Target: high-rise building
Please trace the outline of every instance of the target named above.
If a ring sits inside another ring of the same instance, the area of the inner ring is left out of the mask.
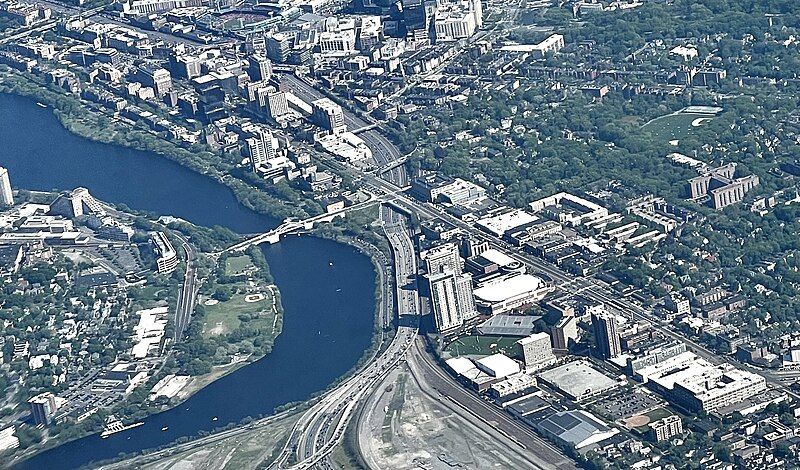
[[[268,129],[259,128],[254,132],[253,137],[246,139],[247,153],[254,171],[266,164],[268,160],[275,158],[278,148],[278,140]]]
[[[191,80],[199,97],[197,104],[197,113],[207,124],[223,118],[227,117],[227,111],[225,107],[225,101],[226,95],[224,90],[219,81],[211,75],[204,75]]]
[[[52,392],[45,392],[31,398],[28,402],[30,406],[33,422],[37,425],[49,425],[57,408],[55,397]]]
[[[425,261],[427,273],[431,275],[447,271],[462,273],[464,266],[464,262],[459,253],[458,245],[454,243],[445,243],[436,246],[422,253],[421,257]]]
[[[267,93],[266,107],[267,113],[271,119],[275,120],[289,114],[289,107],[286,93],[281,91],[275,91]]]
[[[249,65],[248,70],[248,74],[251,80],[256,81],[268,81],[272,74],[272,63],[265,55],[259,54],[255,54],[248,58]]]
[[[436,2],[421,0],[401,0],[402,13],[403,23],[408,33],[415,31],[423,31],[427,32],[430,22],[436,7]]]
[[[571,343],[577,340],[578,336],[577,322],[574,316],[563,316],[551,329],[552,346],[554,350],[563,352],[568,351]]]
[[[462,326],[464,322],[477,316],[472,288],[472,280],[470,274],[457,274],[452,271],[446,271],[427,276],[429,283],[431,300],[433,308],[433,312],[437,330],[441,332],[453,329]]]
[[[621,352],[620,338],[617,329],[617,324],[616,317],[603,309],[598,309],[590,314],[595,338],[596,347],[603,357],[607,359],[617,357]]]
[[[269,34],[264,37],[267,56],[270,60],[280,63],[285,63],[287,60],[291,52],[290,38],[286,33],[279,32]]]
[[[539,369],[555,362],[556,358],[552,349],[550,336],[545,332],[536,333],[517,341],[518,356],[522,358],[525,368],[531,370]]]
[[[0,167],[0,204],[6,206],[10,206],[14,203],[11,183],[9,177],[7,168]]]
[[[338,134],[346,131],[347,127],[344,118],[344,114],[341,106],[337,104],[328,98],[322,98],[312,102],[312,120],[319,126],[330,131],[334,134]]]
[[[470,11],[472,12],[477,29],[483,27],[482,8],[481,0],[469,0],[470,7]]]

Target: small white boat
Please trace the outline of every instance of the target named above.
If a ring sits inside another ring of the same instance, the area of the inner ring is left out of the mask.
[[[47,108],[49,107],[45,104],[40,102],[36,102],[36,105],[43,108]]]
[[[164,432],[168,430],[170,428],[167,426],[165,426],[161,428],[161,431]]]
[[[218,416],[217,418],[216,416],[212,418],[212,421],[216,421],[218,420]]]
[[[329,262],[329,266],[333,266],[333,262]]]

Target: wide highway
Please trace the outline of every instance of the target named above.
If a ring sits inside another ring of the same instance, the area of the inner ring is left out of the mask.
[[[415,286],[409,285],[417,271],[416,256],[405,216],[386,206],[381,207],[381,220],[392,248],[394,261],[397,312],[399,324],[394,337],[385,350],[355,374],[327,393],[305,413],[294,426],[286,443],[270,468],[285,469],[306,469],[328,465],[325,459],[342,440],[346,428],[361,401],[368,395],[386,373],[398,365],[412,346],[417,335],[419,320],[419,299]]]

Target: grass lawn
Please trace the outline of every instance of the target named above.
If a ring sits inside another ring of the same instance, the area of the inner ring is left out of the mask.
[[[239,256],[235,256],[227,258],[225,262],[225,276],[234,276],[242,274],[248,270],[254,267],[253,263],[248,255],[243,255]]]
[[[239,316],[243,314],[260,316],[256,319],[250,320],[249,324],[254,327],[272,327],[275,321],[274,299],[270,291],[265,288],[266,299],[257,302],[249,303],[244,301],[245,294],[234,294],[230,300],[213,305],[206,305],[203,327],[203,335],[206,339],[212,336],[230,333],[239,327],[241,323]]]
[[[479,336],[463,336],[454,341],[446,347],[445,352],[453,357],[463,355],[489,355],[497,353],[502,353],[508,356],[514,356],[516,351],[515,343],[521,338],[513,337]]]
[[[692,124],[695,120],[702,118],[709,119],[713,118],[713,115],[705,114],[684,113],[666,115],[653,120],[643,126],[641,130],[650,132],[654,139],[665,143],[674,140],[680,140],[686,137],[694,128]]]

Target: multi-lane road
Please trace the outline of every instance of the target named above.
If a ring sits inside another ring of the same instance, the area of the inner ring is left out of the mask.
[[[180,236],[185,257],[186,268],[184,282],[178,297],[175,314],[174,342],[177,342],[181,340],[190,321],[197,300],[198,286],[198,282],[195,264],[196,256],[195,248],[184,238]]]
[[[328,465],[325,459],[342,440],[348,423],[355,413],[359,404],[375,386],[384,375],[399,364],[413,344],[418,332],[419,314],[419,301],[416,289],[408,286],[417,271],[416,258],[413,245],[404,216],[395,212],[385,205],[381,209],[381,219],[393,250],[396,294],[393,304],[397,307],[399,324],[394,337],[387,347],[358,372],[329,392],[303,414],[293,428],[286,443],[271,468],[305,469]]]

